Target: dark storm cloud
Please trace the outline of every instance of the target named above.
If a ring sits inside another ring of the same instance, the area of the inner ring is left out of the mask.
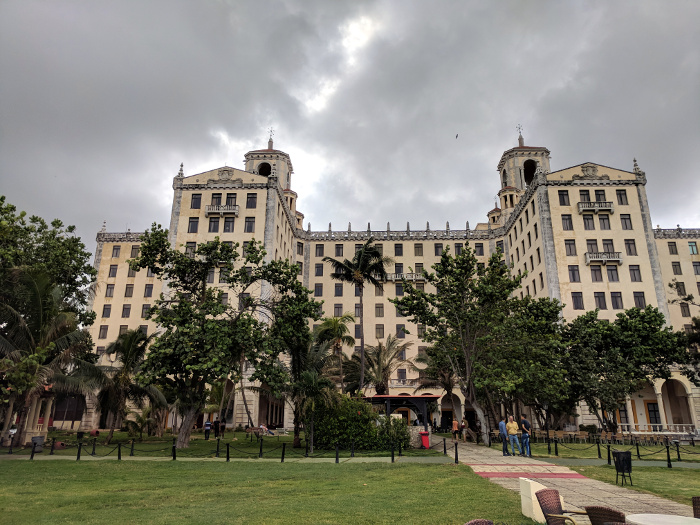
[[[693,176],[691,155],[700,140],[700,39],[696,30],[700,9],[695,2],[252,2],[151,2],[22,1],[0,3],[0,192],[26,211],[75,223],[89,245],[104,219],[110,231],[143,230],[154,220],[167,224],[172,196],[171,181],[182,161],[187,175],[227,164],[241,167],[244,151],[265,146],[265,128],[276,127],[276,147],[296,153],[294,186],[300,194],[299,205],[314,229],[345,228],[350,220],[355,228],[406,227],[443,226],[447,220],[455,229],[484,220],[499,187],[495,167],[502,152],[516,144],[515,124],[522,123],[527,144],[546,146],[552,151],[552,169],[590,161],[631,170],[634,155],[647,172],[653,220],[665,226],[700,226],[700,182]]]

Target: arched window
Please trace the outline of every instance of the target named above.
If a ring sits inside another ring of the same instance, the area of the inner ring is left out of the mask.
[[[261,175],[265,176],[269,176],[271,173],[271,167],[269,163],[260,163],[258,167],[258,173]]]
[[[507,184],[507,175],[506,170],[503,170],[502,175],[502,187],[505,187]]]
[[[537,168],[537,163],[533,160],[529,159],[524,162],[523,166],[524,170],[524,180],[526,185],[529,186],[532,182],[534,178],[535,172]]]

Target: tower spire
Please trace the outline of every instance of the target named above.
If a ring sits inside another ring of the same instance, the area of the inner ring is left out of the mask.
[[[519,148],[520,147],[524,147],[524,140],[522,134],[522,127],[519,123],[516,127],[517,130],[519,134],[518,141]]]
[[[268,145],[268,149],[273,149],[273,140],[274,130],[271,126],[268,131],[269,133]]]

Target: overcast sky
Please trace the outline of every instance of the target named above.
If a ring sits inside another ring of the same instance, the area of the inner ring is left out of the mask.
[[[168,225],[172,200],[172,179],[183,162],[186,176],[226,165],[242,168],[245,151],[266,147],[268,127],[275,128],[275,147],[291,154],[295,172],[291,185],[299,195],[298,206],[314,230],[345,229],[350,220],[354,229],[375,229],[412,227],[459,228],[485,221],[500,185],[496,167],[503,151],[517,145],[516,125],[521,124],[526,144],[550,148],[552,171],[588,161],[631,171],[635,156],[646,175],[653,225],[700,227],[700,29],[699,1],[407,1],[201,1],[1,0],[0,5],[0,194],[25,211],[75,224],[90,250],[104,219],[109,231],[143,231],[154,221]]]

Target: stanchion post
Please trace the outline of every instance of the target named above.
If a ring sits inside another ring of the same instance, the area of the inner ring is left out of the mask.
[[[354,439],[351,443],[351,457],[355,457],[354,443]]]
[[[308,457],[309,453],[309,450],[308,441],[305,437],[305,457]]]
[[[607,464],[610,465],[611,465],[611,453],[610,444],[607,444]]]
[[[394,451],[395,451],[394,447],[394,443],[392,441],[391,448],[391,461],[393,464],[395,460]]]
[[[551,440],[548,434],[546,440],[547,443],[548,455],[551,455]]]
[[[91,455],[94,456],[96,455],[96,438],[93,438],[92,448]]]
[[[459,463],[458,456],[458,443],[455,443],[455,464],[457,464]]]
[[[9,447],[8,454],[13,454],[13,448],[14,436],[15,435],[11,436],[10,443]]]
[[[339,447],[337,443],[336,442],[335,449],[335,462],[336,464],[339,463]]]
[[[263,439],[264,438],[260,437],[259,458],[262,458],[263,456]]]
[[[56,443],[56,439],[55,436],[52,440],[50,452],[49,456],[50,455],[54,455],[55,443]]]
[[[682,461],[681,458],[679,446],[679,441],[676,441],[675,444],[676,445],[677,459],[679,462]]]
[[[118,461],[121,461],[122,457],[121,448],[121,442],[118,442],[117,448],[118,452],[118,456],[117,457]]]
[[[226,446],[226,462],[230,462],[230,443],[227,443]]]
[[[220,457],[220,437],[217,437],[216,453],[215,457],[218,458]]]
[[[177,455],[176,451],[177,449],[176,445],[172,445],[172,460],[175,461],[176,459],[176,455]]]
[[[447,455],[446,448],[446,438],[443,438],[443,454],[446,455]]]
[[[78,443],[78,447],[76,461],[79,461],[81,456],[82,442],[83,441],[79,441]]]
[[[597,442],[596,440],[597,445],[598,459],[602,459],[602,456],[600,446],[600,437],[597,437]]]
[[[669,445],[666,445],[667,455],[667,466],[668,468],[672,468],[672,465],[670,455],[670,449]]]
[[[556,438],[554,439],[555,451],[555,456],[559,457],[558,456],[558,438]]]
[[[30,460],[33,460],[34,458],[35,451],[36,447],[36,442],[32,442],[32,449],[31,451]]]
[[[283,442],[282,449],[281,459],[281,463],[283,463],[285,458],[286,446],[286,442]]]
[[[639,460],[641,460],[641,457],[639,449],[639,441],[638,437],[635,441],[636,447],[636,451],[638,459]]]
[[[134,444],[135,440],[133,438],[131,442],[130,456],[134,456]]]

